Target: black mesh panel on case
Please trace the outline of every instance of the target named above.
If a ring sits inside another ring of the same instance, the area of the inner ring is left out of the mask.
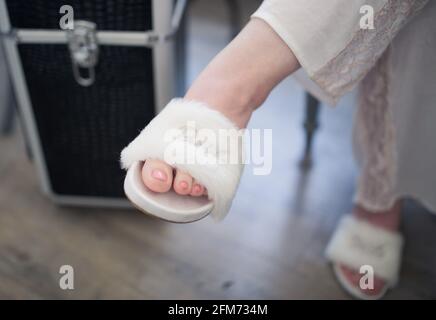
[[[129,31],[142,31],[152,29],[152,19],[151,0],[45,0],[8,0],[7,5],[12,26],[16,28],[45,29],[59,29],[59,21],[63,14],[59,13],[61,6],[68,4],[74,9],[74,20],[88,20],[96,23],[98,30]]]
[[[116,198],[123,197],[123,181],[125,174],[120,168],[119,157],[121,149],[127,145],[154,116],[154,94],[152,49],[142,47],[100,46],[99,60],[95,70],[95,82],[89,87],[80,86],[74,79],[69,51],[66,44],[19,44],[18,48],[35,118],[51,186],[56,195],[91,196]],[[59,10],[62,5],[67,4],[73,7],[75,20],[88,20],[97,24],[97,30],[128,31],[146,31],[152,29],[152,15],[151,0],[8,0],[7,4],[11,23],[14,28],[47,29],[59,29],[59,20],[62,15]]]
[[[119,156],[121,149],[128,144],[154,116],[154,105],[151,49],[113,46],[101,47],[99,62],[96,68],[96,81],[91,87],[83,87],[78,85],[73,77],[68,49],[65,45],[20,44],[19,49],[34,113],[53,190],[56,194],[113,197],[124,197],[122,187],[124,172],[120,169]]]

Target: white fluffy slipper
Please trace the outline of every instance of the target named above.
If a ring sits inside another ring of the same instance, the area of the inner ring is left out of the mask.
[[[367,300],[379,299],[383,297],[388,289],[393,287],[397,283],[400,268],[403,239],[399,233],[390,231],[376,227],[369,223],[358,219],[351,215],[347,215],[340,221],[339,225],[326,249],[326,256],[333,264],[333,270],[339,282],[344,289],[355,298]],[[339,266],[341,264],[359,271],[362,266],[372,266],[373,274],[386,281],[386,287],[377,295],[368,295],[364,293],[358,288],[353,286],[344,275]]]
[[[203,103],[181,99],[173,99],[141,132],[121,153],[121,165],[127,172],[124,187],[127,197],[142,211],[168,221],[177,222],[190,222],[198,220],[211,213],[212,217],[219,220],[225,217],[229,210],[240,179],[243,168],[243,131],[238,129],[229,119],[219,112],[210,108]],[[142,184],[141,173],[142,164],[147,159],[157,159],[162,160],[177,169],[185,171],[207,188],[208,196],[196,197],[178,195],[173,191],[165,193],[156,193],[149,190]]]

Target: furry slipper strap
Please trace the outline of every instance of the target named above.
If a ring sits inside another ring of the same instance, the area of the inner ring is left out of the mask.
[[[372,267],[375,275],[385,280],[391,287],[396,284],[398,278],[401,259],[401,252],[403,243],[403,239],[400,234],[376,227],[364,221],[358,219],[350,215],[343,217],[329,244],[326,251],[327,258],[333,262],[340,263],[359,271],[362,265],[367,265]]]
[[[133,163],[150,159],[159,159],[178,169],[186,172],[207,188],[209,198],[215,203],[211,213],[213,217],[219,220],[225,217],[230,207],[239,182],[243,167],[243,132],[236,127],[231,121],[218,111],[212,109],[203,103],[181,99],[173,99],[141,132],[121,153],[121,164],[124,169],[128,169]]]

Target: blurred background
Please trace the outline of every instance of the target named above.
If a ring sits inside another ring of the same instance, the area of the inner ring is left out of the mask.
[[[292,78],[288,78],[275,89],[262,108],[255,112],[249,126],[255,128],[273,128],[273,172],[266,176],[254,176],[249,165],[246,169],[230,213],[224,221],[218,224],[209,219],[186,225],[171,224],[151,218],[133,209],[95,208],[57,205],[42,193],[34,160],[24,138],[26,128],[19,116],[8,107],[15,104],[8,79],[5,58],[0,56],[0,113],[3,125],[0,145],[0,298],[63,299],[323,299],[349,298],[336,282],[324,255],[324,249],[340,217],[351,211],[356,171],[351,145],[354,99],[353,93],[343,98],[335,109],[321,105],[317,116],[318,126],[311,149],[312,165],[302,165],[306,144],[307,95]],[[191,83],[201,70],[231,39],[238,28],[242,27],[259,4],[258,0],[197,0],[190,1],[185,18],[186,61],[182,60],[187,84]],[[399,286],[386,298],[436,298],[436,267],[434,218],[412,200],[405,202],[403,229],[406,238],[413,233],[412,241],[406,242]],[[74,269],[74,290],[59,289],[59,267],[70,264]],[[64,166],[65,171],[81,169],[69,165]]]

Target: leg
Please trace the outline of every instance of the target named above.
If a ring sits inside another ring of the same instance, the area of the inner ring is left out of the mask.
[[[231,39],[235,38],[240,30],[241,20],[241,7],[238,1],[239,0],[226,0],[228,10],[228,14],[230,25],[230,39]]]
[[[186,93],[185,98],[204,102],[214,109],[219,111],[230,119],[240,128],[245,128],[253,111],[262,104],[270,92],[280,81],[299,67],[298,61],[289,48],[266,23],[258,19],[252,19],[241,32],[224,50],[219,53],[203,71]],[[163,162],[155,160],[147,160],[143,168],[143,179],[146,186],[156,192],[167,192],[172,186],[178,194],[189,194],[195,196],[202,195],[206,190],[185,173],[177,171],[173,180],[173,169]]]
[[[15,112],[15,106],[11,100],[13,99],[11,98],[6,102],[5,109],[3,113],[0,118],[0,131],[2,135],[6,135],[11,133],[13,129]]]
[[[182,16],[177,34],[175,39],[176,55],[177,80],[177,92],[176,90],[178,96],[182,96],[186,90],[186,54],[187,54],[186,50],[187,34],[188,30],[187,25],[187,16],[189,8],[190,2],[189,0],[186,5],[187,6],[185,14]]]
[[[1,106],[0,111],[0,132],[3,136],[11,133],[13,129],[15,113],[15,108],[16,104],[12,84],[9,78],[8,71],[0,76],[0,84],[3,88],[0,88],[0,102]],[[4,58],[1,54],[2,47],[0,42],[0,69],[7,70],[6,65]]]
[[[388,49],[377,62],[376,66],[371,70],[361,82],[359,91],[356,135],[361,139],[360,143],[361,159],[362,166],[356,198],[358,203],[370,203],[376,207],[388,207],[384,204],[391,203],[395,187],[396,166],[395,149],[395,132],[390,112],[389,99],[389,82],[388,71],[390,53]],[[364,220],[377,227],[391,231],[398,231],[400,221],[401,201],[397,200],[391,207],[381,211],[372,211],[359,204],[354,207],[353,214],[356,218]],[[364,294],[376,296],[386,287],[386,282],[376,277],[373,290],[361,290],[359,284],[360,274],[355,270],[342,266],[342,272],[353,286],[360,289]]]
[[[305,117],[304,126],[306,137],[306,141],[304,153],[304,156],[301,162],[301,166],[306,169],[310,168],[312,161],[311,153],[314,134],[318,127],[319,126],[318,121],[318,117],[320,104],[318,100],[309,93],[306,93],[306,113]]]

